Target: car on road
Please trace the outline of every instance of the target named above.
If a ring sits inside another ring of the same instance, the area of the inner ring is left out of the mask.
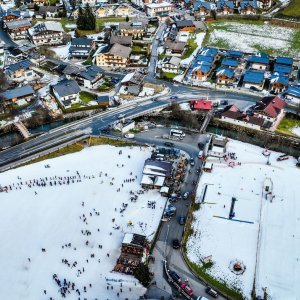
[[[199,300],[209,300],[209,299],[203,296],[200,296],[196,299]]]
[[[172,247],[175,249],[179,249],[180,247],[180,241],[177,239],[173,239],[172,242]]]
[[[185,217],[184,216],[180,216],[178,221],[180,225],[184,225],[185,223]]]
[[[179,275],[174,271],[170,271],[169,274],[170,276],[175,282],[180,283],[181,281],[181,279]]]
[[[178,99],[178,96],[177,95],[173,95],[169,98],[172,99]]]
[[[185,192],[183,196],[183,197],[185,200],[188,199],[189,195],[189,192]]]
[[[194,158],[190,158],[190,165],[192,166],[196,165],[195,164]]]
[[[205,144],[201,142],[198,143],[198,148],[201,150],[203,150],[205,146]]]
[[[134,139],[135,135],[132,133],[127,133],[129,134],[125,134],[125,138],[132,139]]]
[[[119,114],[117,117],[117,119],[122,119],[126,117],[126,115],[124,114]]]
[[[193,291],[188,284],[183,283],[182,282],[181,287],[189,296],[192,296],[193,295]]]
[[[208,286],[205,291],[206,291],[206,293],[215,298],[219,297],[218,296],[218,293],[210,287]]]
[[[167,147],[174,147],[174,143],[170,142],[166,142],[163,144]]]
[[[228,100],[221,100],[220,103],[222,105],[228,105]]]

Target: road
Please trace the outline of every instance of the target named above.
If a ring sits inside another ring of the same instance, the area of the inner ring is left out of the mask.
[[[199,281],[190,271],[185,262],[181,254],[180,250],[173,249],[172,244],[172,240],[175,238],[181,240],[183,232],[184,226],[180,225],[178,221],[179,216],[186,216],[191,200],[180,200],[175,203],[177,210],[177,215],[167,222],[164,222],[162,226],[156,243],[153,252],[153,256],[155,257],[155,261],[152,266],[155,276],[156,285],[149,288],[147,294],[148,297],[157,298],[177,293],[171,287],[163,274],[162,260],[166,257],[169,264],[170,269],[173,270],[184,280],[188,279],[189,284],[192,288],[195,296],[204,296],[209,299],[213,299],[205,293],[206,286]],[[197,146],[198,142],[205,142],[209,139],[206,134],[198,135],[200,134],[191,134],[186,133],[186,137],[182,141],[178,140],[173,140],[175,147],[187,152],[189,156],[195,158],[195,166],[189,168],[192,173],[187,173],[186,179],[182,187],[182,193],[187,192],[192,192],[195,187],[192,183],[194,181],[198,181],[199,176],[196,170],[202,166],[202,162],[197,158],[199,150]],[[139,142],[155,144],[159,146],[163,146],[166,140],[161,138],[162,135],[169,133],[169,129],[161,128],[156,128],[156,129],[137,134],[135,139]],[[220,296],[219,299],[225,299]]]

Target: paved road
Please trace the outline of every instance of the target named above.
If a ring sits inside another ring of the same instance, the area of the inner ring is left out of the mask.
[[[190,271],[183,259],[180,250],[176,250],[172,248],[172,240],[175,238],[181,240],[183,232],[184,226],[180,225],[178,221],[179,216],[186,216],[190,202],[190,200],[180,200],[175,203],[177,210],[177,215],[169,221],[164,223],[162,227],[153,252],[156,261],[152,267],[155,275],[156,286],[151,286],[147,293],[148,296],[158,298],[168,293],[175,295],[177,291],[174,291],[166,280],[163,271],[162,260],[166,257],[169,264],[169,268],[179,274],[182,279],[184,280],[188,279],[189,283],[193,290],[195,296],[204,296],[209,299],[213,299],[205,293],[205,285],[200,282]],[[186,152],[195,159],[195,166],[189,168],[192,173],[187,173],[186,179],[182,187],[182,193],[187,191],[190,192],[196,187],[192,184],[193,181],[197,181],[199,176],[196,171],[198,167],[202,167],[202,163],[197,157],[199,150],[197,144],[199,142],[206,142],[209,137],[205,134],[187,134],[183,141],[177,140],[173,140],[176,147]],[[156,129],[141,133],[136,135],[135,139],[140,142],[151,143],[162,146],[166,140],[161,138],[161,135],[168,134],[169,129],[156,128]]]

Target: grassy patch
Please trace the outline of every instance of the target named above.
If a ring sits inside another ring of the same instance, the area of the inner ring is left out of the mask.
[[[93,64],[92,59],[93,58],[88,58],[87,60],[82,63],[82,65],[88,65],[86,66],[91,65]]]
[[[177,74],[168,72],[165,72],[161,73],[161,78],[164,79],[171,80],[179,74]]]
[[[183,54],[182,59],[184,59],[190,57],[194,51],[197,47],[198,45],[195,38],[190,38],[188,41],[188,48],[184,55]]]
[[[51,153],[41,156],[23,164],[17,166],[17,168],[35,163],[39,162],[44,160],[51,159],[65,155],[81,151],[84,147],[83,143],[79,142],[74,144],[57,150]]]
[[[300,0],[293,0],[289,5],[282,10],[278,12],[279,13],[275,16],[281,17],[280,16],[292,18],[300,19]]]
[[[210,46],[215,46],[215,47],[228,49],[230,48],[230,44],[224,39],[218,39],[215,41],[210,43]]]
[[[294,35],[292,41],[292,48],[296,50],[300,50],[300,30],[297,30]],[[300,3],[299,4],[300,6]]]
[[[86,91],[80,91],[79,96],[80,100],[84,103],[86,104],[96,99],[96,95],[88,92]]]
[[[98,87],[98,91],[101,92],[106,92],[111,91],[114,87],[115,85],[114,84],[109,81],[111,80],[105,79],[105,82],[101,85]]]
[[[296,127],[300,127],[300,120],[291,118],[283,118],[279,125],[278,126],[276,130],[276,132],[277,132],[293,136],[297,136],[291,132],[292,128]]]
[[[90,146],[101,145],[112,145],[117,147],[121,147],[137,145],[135,143],[121,140],[113,139],[105,137],[91,137],[89,140],[89,144]]]

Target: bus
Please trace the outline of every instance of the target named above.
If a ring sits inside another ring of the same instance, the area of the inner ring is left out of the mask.
[[[180,137],[181,138],[185,137],[185,133],[183,131],[176,129],[171,129],[170,132],[170,136]]]

